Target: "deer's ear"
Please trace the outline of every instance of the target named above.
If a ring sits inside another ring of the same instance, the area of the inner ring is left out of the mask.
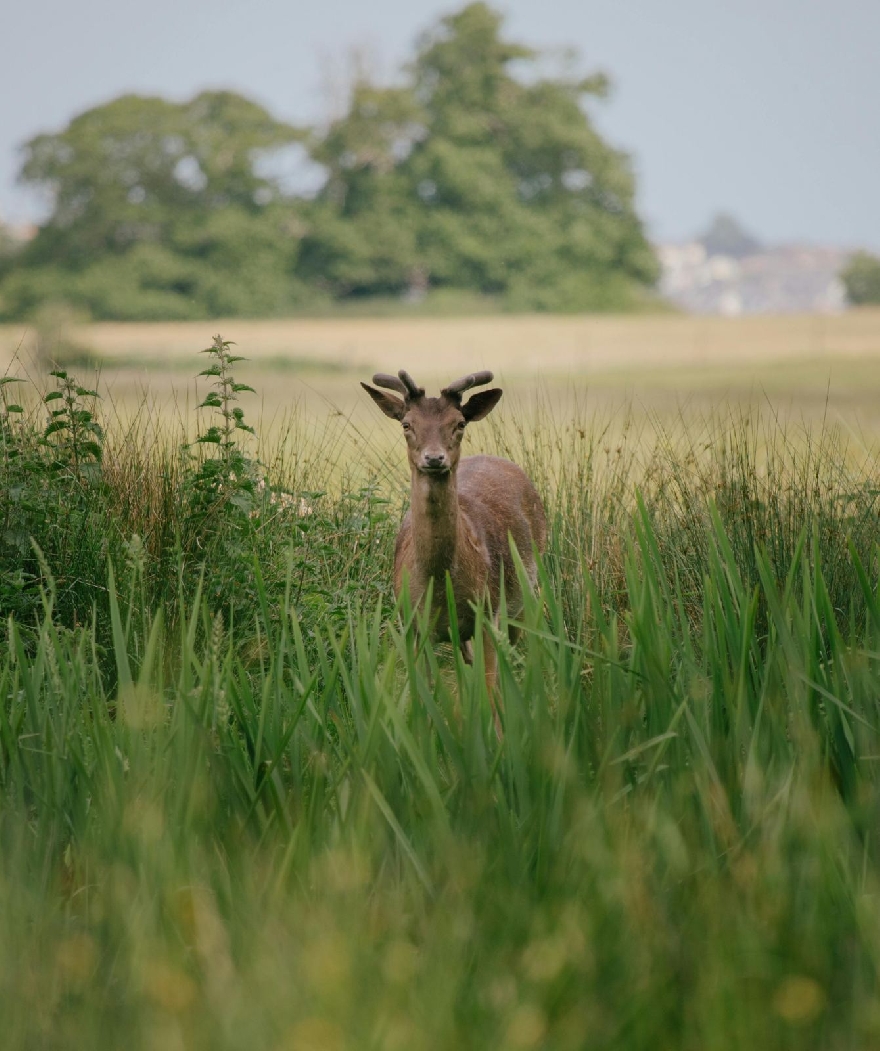
[[[492,411],[499,401],[503,393],[501,389],[496,388],[476,393],[461,407],[461,411],[466,421],[470,423],[483,419]]]
[[[361,385],[385,415],[398,421],[402,420],[406,412],[406,408],[402,400],[385,393],[362,382]]]

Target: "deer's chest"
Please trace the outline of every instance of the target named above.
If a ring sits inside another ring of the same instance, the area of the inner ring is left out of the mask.
[[[450,625],[449,602],[447,595],[447,573],[460,636],[465,641],[473,636],[475,621],[474,606],[483,600],[488,590],[488,567],[486,554],[477,541],[462,538],[448,557],[414,559],[406,557],[408,545],[404,544],[398,567],[397,589],[399,594],[405,577],[408,581],[410,598],[414,608],[422,605],[429,590],[431,594],[432,633],[439,638],[448,637]]]

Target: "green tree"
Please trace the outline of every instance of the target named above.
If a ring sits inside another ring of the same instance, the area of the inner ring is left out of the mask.
[[[534,78],[523,75],[537,56],[530,48],[503,39],[501,16],[484,3],[474,3],[444,19],[422,39],[404,86],[383,90],[362,82],[355,84],[349,112],[316,141],[314,156],[329,169],[328,181],[318,199],[301,257],[309,279],[324,281],[335,295],[400,291],[415,274],[427,274],[432,285],[465,288],[505,297],[515,305],[538,308],[627,307],[640,290],[657,280],[657,263],[634,208],[634,181],[628,158],[605,143],[590,121],[583,102],[607,93],[605,76]]]
[[[843,269],[840,275],[845,287],[848,301],[853,305],[880,305],[880,259],[865,251],[855,253]]]
[[[430,268],[470,271],[485,291],[503,291],[518,305],[550,308],[620,306],[632,289],[655,282],[658,267],[634,209],[634,181],[628,159],[600,138],[583,104],[608,92],[604,75],[533,78],[527,68],[537,56],[532,50],[501,38],[501,16],[484,3],[475,3],[446,18],[423,41],[415,64],[416,90],[431,115],[428,137],[413,159],[422,188],[428,188],[426,242],[433,255]],[[514,63],[525,72],[514,76]]]
[[[724,255],[736,258],[742,258],[760,252],[762,248],[761,243],[732,216],[726,213],[718,213],[707,230],[699,239],[709,255]]]
[[[0,219],[0,267],[4,261],[12,257],[20,246],[16,242],[4,223]]]
[[[257,161],[261,152],[279,149],[301,139],[303,133],[272,118],[262,107],[231,92],[206,92],[185,103],[128,95],[78,115],[61,133],[38,136],[26,144],[20,180],[49,192],[53,205],[52,213],[28,251],[33,260],[62,258],[72,267],[101,254],[123,252],[134,243],[166,241],[180,220],[230,206],[254,212],[278,197],[279,190],[271,178],[259,172]]]
[[[500,14],[478,1],[443,19],[420,40],[412,62],[393,86],[379,86],[357,76],[344,115],[310,134],[275,119],[260,106],[231,92],[205,92],[185,104],[128,95],[79,115],[59,134],[37,136],[26,145],[21,178],[51,194],[52,215],[0,282],[0,317],[24,317],[48,300],[64,300],[100,318],[172,318],[283,313],[308,300],[399,294],[410,288],[462,289],[523,309],[627,309],[642,301],[659,273],[635,206],[635,183],[629,158],[599,136],[588,109],[609,90],[604,75],[537,75],[534,50],[505,38]],[[272,172],[271,157],[298,144],[326,175],[315,197],[288,195]]]
[[[296,303],[301,289],[294,275],[298,242],[291,234],[291,207],[266,161],[275,153],[299,142],[305,133],[272,117],[260,106],[232,92],[205,92],[184,103],[127,95],[77,116],[61,133],[37,136],[26,145],[21,180],[48,191],[54,206],[50,216],[0,289],[0,313],[10,316],[28,314],[46,299],[62,299],[88,309],[95,317],[134,319],[199,317],[227,313],[279,313]]]
[[[312,141],[312,157],[327,170],[327,179],[311,211],[309,227],[300,249],[300,276],[337,296],[396,293],[405,288],[418,261],[417,238],[419,201],[414,197],[403,162],[424,133],[424,116],[410,88],[379,88],[360,79],[353,86],[348,112]]]

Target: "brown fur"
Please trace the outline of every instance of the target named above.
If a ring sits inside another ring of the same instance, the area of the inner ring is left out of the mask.
[[[440,637],[448,634],[449,622],[445,591],[445,573],[450,574],[461,641],[467,659],[472,659],[471,641],[475,631],[474,607],[487,597],[497,617],[503,573],[507,611],[513,617],[522,610],[522,596],[508,541],[512,537],[533,586],[538,572],[533,552],[545,551],[547,528],[543,506],[535,487],[518,465],[497,457],[481,455],[459,459],[465,425],[485,417],[500,400],[501,390],[481,391],[462,406],[460,394],[433,398],[406,396],[404,401],[362,384],[383,412],[403,424],[411,472],[411,505],[402,522],[395,547],[394,588],[399,597],[406,580],[414,608],[422,601],[429,584],[433,582],[433,631]],[[485,647],[487,681],[494,704],[495,650]]]
[[[537,580],[533,546],[542,554],[546,544],[546,520],[540,498],[530,480],[515,463],[496,457],[480,455],[460,460],[457,472],[442,479],[425,479],[414,472],[410,509],[402,521],[395,548],[394,583],[396,595],[402,592],[405,575],[409,580],[410,597],[415,607],[421,600],[432,579],[436,613],[435,633],[445,635],[449,629],[445,593],[445,572],[450,573],[461,640],[470,640],[474,633],[474,606],[487,595],[492,609],[498,611],[502,572],[508,613],[514,617],[522,610],[522,597],[507,537],[512,536],[532,584]]]

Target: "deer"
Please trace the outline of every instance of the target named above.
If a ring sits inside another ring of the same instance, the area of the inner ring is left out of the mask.
[[[493,372],[481,371],[467,375],[442,388],[439,397],[429,397],[403,369],[396,375],[374,374],[372,386],[360,384],[383,413],[402,424],[411,476],[411,501],[397,535],[394,558],[394,591],[399,600],[406,587],[413,610],[420,606],[430,588],[433,598],[430,615],[434,638],[449,637],[450,622],[445,583],[448,572],[464,661],[473,663],[477,607],[487,600],[497,629],[502,586],[508,614],[515,618],[523,608],[523,596],[511,549],[511,539],[525,568],[527,582],[532,589],[537,583],[537,556],[545,551],[548,524],[540,496],[526,473],[512,461],[489,455],[460,456],[466,427],[485,418],[496,406],[504,393],[498,388],[480,391],[463,401],[464,392],[493,382]],[[501,728],[496,695],[497,657],[484,628],[484,662],[486,683],[498,736]]]

